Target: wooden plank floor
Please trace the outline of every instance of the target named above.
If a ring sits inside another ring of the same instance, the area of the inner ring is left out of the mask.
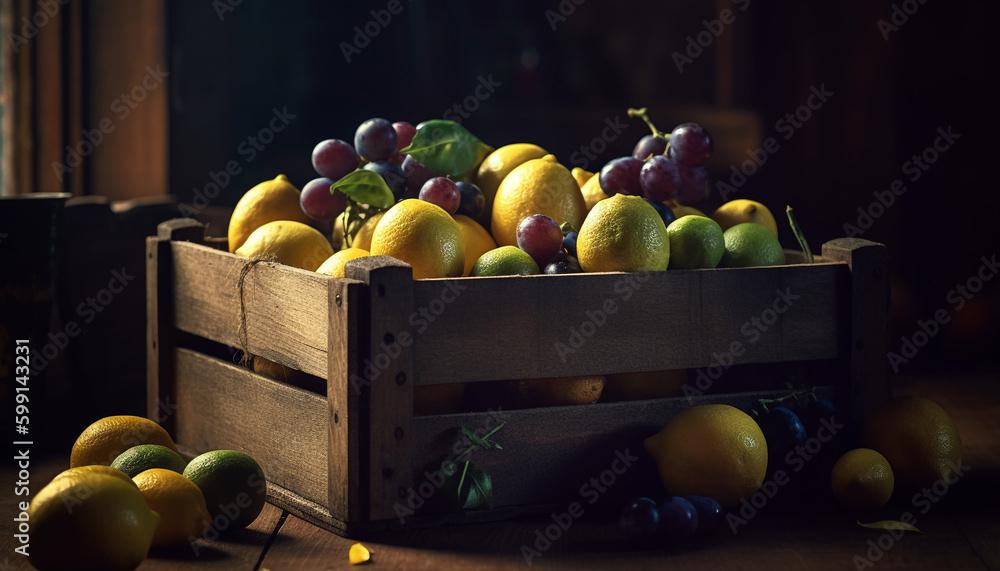
[[[905,510],[912,512],[923,535],[909,534],[897,540],[880,532],[859,527],[854,516],[831,505],[827,498],[789,502],[766,506],[734,535],[727,525],[713,535],[678,548],[628,546],[617,539],[611,516],[582,517],[530,563],[532,569],[660,569],[675,565],[685,569],[927,569],[1000,569],[1000,526],[997,515],[1000,504],[1000,375],[995,371],[970,376],[926,375],[896,379],[897,392],[930,396],[953,415],[962,434],[968,473],[926,512],[906,501],[888,506],[879,516],[897,520]],[[170,552],[154,552],[138,567],[142,571],[163,571],[181,569],[240,570],[349,569],[348,550],[355,541],[339,537],[268,505],[261,517],[243,532],[225,540],[199,542],[199,553],[187,547]],[[543,515],[489,524],[384,532],[361,541],[373,552],[371,567],[386,569],[520,569],[528,566],[521,552],[522,545],[535,545],[536,530],[544,530],[553,520]],[[15,553],[12,532],[0,536],[0,569],[29,569],[26,560]],[[14,517],[14,472],[6,465],[3,471],[0,517],[9,523]],[[68,464],[67,458],[54,458],[32,468],[32,481],[46,481]]]

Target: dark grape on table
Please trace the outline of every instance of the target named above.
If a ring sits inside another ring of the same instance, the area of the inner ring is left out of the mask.
[[[360,161],[358,154],[350,144],[340,139],[330,139],[319,142],[314,148],[312,154],[312,164],[316,172],[321,176],[337,181],[358,168]]]
[[[601,169],[599,177],[599,182],[602,190],[609,196],[616,194],[637,195],[642,195],[642,190],[639,179],[639,174],[644,164],[641,160],[630,157],[621,157],[612,160]]]
[[[459,190],[461,199],[457,213],[468,216],[473,219],[479,219],[485,212],[485,196],[483,192],[477,185],[468,182],[460,181],[456,183]]]
[[[670,135],[668,154],[680,163],[690,167],[698,167],[703,165],[710,156],[713,150],[713,141],[707,130],[698,123],[684,123],[677,126]]]
[[[347,204],[347,197],[340,190],[331,192],[331,187],[335,181],[325,177],[310,180],[303,188],[300,194],[300,205],[304,213],[312,220],[320,222],[332,221],[345,211]]]
[[[676,199],[682,183],[682,179],[679,165],[672,159],[664,155],[656,155],[644,163],[639,174],[639,180],[643,196],[648,199],[660,202]]]
[[[406,178],[402,171],[401,167],[388,161],[374,161],[366,164],[363,168],[372,172],[379,174],[387,184],[392,192],[396,200],[400,200],[404,196],[406,189]]]
[[[534,214],[523,219],[519,224],[516,231],[517,246],[533,258],[540,268],[545,268],[563,248],[563,236],[559,225],[551,217],[541,214]]]
[[[641,138],[637,143],[633,150],[632,157],[641,160],[645,160],[652,155],[654,156],[663,154],[667,147],[667,139],[652,134],[648,134]]]
[[[419,199],[438,205],[450,214],[456,213],[461,202],[461,194],[456,183],[445,177],[435,177],[428,180],[421,188],[419,194]]]
[[[381,118],[372,118],[362,123],[355,132],[354,145],[357,152],[363,159],[370,162],[388,160],[397,150],[397,133],[390,122]]]

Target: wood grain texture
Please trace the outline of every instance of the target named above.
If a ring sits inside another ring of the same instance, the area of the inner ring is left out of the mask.
[[[734,363],[749,363],[838,358],[839,340],[847,317],[838,311],[838,276],[847,271],[845,264],[817,264],[746,269],[723,269],[622,274],[618,273],[435,280],[418,280],[414,287],[414,310],[409,321],[414,339],[414,365],[418,384],[562,376],[711,366],[716,354],[726,353],[735,342],[744,350]]]
[[[327,469],[328,433],[327,426],[328,410],[325,398],[272,380],[226,362],[185,349],[177,349],[172,354],[177,367],[174,385],[176,439],[178,444],[198,453],[215,449],[235,449],[247,452],[259,462],[269,482],[294,490],[308,500],[325,505],[329,499]]]

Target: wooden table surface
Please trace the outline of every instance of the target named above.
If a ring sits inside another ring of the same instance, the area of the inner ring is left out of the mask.
[[[885,532],[861,528],[852,514],[837,509],[825,497],[790,505],[765,506],[734,534],[727,525],[712,535],[679,547],[637,547],[619,541],[609,516],[577,519],[545,552],[531,561],[531,569],[659,569],[675,566],[686,569],[1000,569],[1000,525],[998,521],[1000,469],[1000,376],[996,369],[969,375],[940,374],[896,379],[897,392],[930,396],[953,415],[961,432],[969,472],[936,503],[897,503],[884,509],[885,519],[897,519],[910,510],[923,534],[908,534],[896,540]],[[199,541],[197,554],[189,546],[172,552],[154,552],[137,568],[143,571],[162,571],[180,569],[233,570],[348,569],[348,550],[354,542],[314,526],[269,504],[258,519],[246,531],[222,541]],[[528,569],[520,547],[535,544],[536,532],[553,523],[549,516],[530,516],[498,523],[378,533],[361,541],[373,552],[369,567],[385,569]],[[30,569],[25,558],[13,552],[14,471],[4,466],[0,512],[6,531],[0,538],[0,569]],[[54,458],[32,467],[32,481],[46,481],[68,466],[68,458]]]

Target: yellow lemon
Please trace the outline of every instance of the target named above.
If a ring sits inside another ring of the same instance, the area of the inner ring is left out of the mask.
[[[459,227],[462,234],[465,250],[465,266],[462,276],[469,276],[476,261],[485,253],[497,247],[497,246],[491,235],[479,223],[465,215],[454,215],[454,218]]]
[[[862,511],[876,509],[885,505],[891,497],[894,487],[894,478],[892,469],[884,456],[876,451],[866,448],[858,448],[845,453],[834,465],[831,475],[831,488],[838,502],[849,509]]]
[[[731,268],[782,265],[786,263],[783,249],[776,236],[762,225],[754,223],[739,223],[722,232],[725,250],[717,267]]]
[[[345,267],[347,262],[354,259],[370,255],[369,251],[359,248],[351,247],[335,253],[317,268],[317,273],[325,274],[335,277],[345,277]]]
[[[776,221],[768,208],[759,202],[746,199],[736,199],[721,205],[712,215],[712,219],[717,222],[723,231],[739,223],[751,222],[760,224],[768,228],[778,238],[778,231]]]
[[[268,260],[310,271],[314,271],[334,253],[332,245],[319,231],[304,223],[284,220],[280,220],[267,223],[254,230],[241,247],[236,250],[235,254],[246,258]]]
[[[598,203],[588,215],[578,233],[577,244],[578,260],[583,271],[588,272],[632,271],[662,271],[667,269],[670,256],[670,244],[666,227],[656,210],[641,197],[618,194]]]
[[[595,173],[585,170],[579,167],[574,167],[571,171],[571,173],[578,184],[582,188],[586,182],[590,180],[594,175]]]
[[[676,219],[679,219],[685,216],[694,215],[705,217],[708,217],[705,213],[695,208],[687,206],[681,205],[675,206],[670,208],[674,214]]]
[[[235,207],[229,223],[228,234],[229,251],[234,252],[241,247],[253,231],[266,223],[278,220],[290,220],[306,224],[309,220],[302,210],[299,202],[300,192],[283,173],[272,180],[263,182],[255,186],[242,196]]]
[[[645,440],[644,449],[655,459],[661,480],[667,491],[675,495],[704,495],[715,499],[725,508],[737,507],[742,499],[757,491],[764,481],[767,467],[767,445],[761,429],[749,415],[734,407],[722,404],[694,405],[675,415],[662,430]]]
[[[516,406],[528,407],[557,406],[595,403],[600,399],[605,383],[605,377],[597,375],[550,378],[527,379],[515,381],[513,388]]]
[[[560,225],[567,222],[575,229],[579,229],[586,214],[586,205],[579,187],[570,172],[550,154],[542,158],[530,160],[517,167],[504,178],[497,191],[492,210],[492,232],[498,246],[516,245],[516,230],[522,219],[535,214],[547,215]]]
[[[132,478],[150,508],[157,512],[161,520],[154,534],[152,544],[158,546],[185,544],[192,538],[201,537],[208,531],[211,521],[204,496],[196,484],[181,474],[172,470],[160,468],[152,468],[138,474]]]
[[[386,212],[383,211],[366,218],[354,237],[350,247],[366,250],[370,252],[371,248],[371,240],[376,227]]]
[[[119,470],[132,478],[144,471],[153,468],[163,468],[182,473],[186,465],[186,461],[175,451],[165,446],[154,444],[144,444],[130,448],[121,454],[112,462],[111,467]]]
[[[598,202],[609,197],[603,190],[599,182],[599,172],[590,177],[581,187],[581,193],[583,194],[588,214]]]
[[[149,507],[136,485],[117,476],[95,471],[64,473],[37,492],[27,511],[31,526],[30,563],[38,570],[84,570],[125,571],[135,569],[146,557],[160,520],[159,515]]]
[[[56,475],[53,479],[70,476],[84,476],[88,474],[105,475],[116,477],[129,483],[133,483],[129,475],[118,469],[106,465],[94,464],[70,468]]]
[[[485,211],[487,218],[492,210],[495,195],[501,183],[506,176],[517,167],[527,161],[540,158],[548,154],[546,150],[536,145],[528,143],[515,143],[498,148],[485,157],[478,169],[476,176],[476,184],[483,192],[485,200]]]
[[[912,396],[905,396],[892,399],[874,411],[861,427],[860,444],[883,454],[892,468],[898,486],[905,491],[917,490],[943,480],[950,485],[961,473],[963,448],[958,429],[954,421],[942,407],[927,398]]]
[[[156,422],[142,417],[126,415],[104,417],[88,426],[79,436],[72,447],[69,466],[74,467],[98,464],[108,466],[122,453],[131,447],[143,444],[160,444],[178,453],[177,447],[168,433]]]
[[[244,528],[255,520],[263,509],[266,502],[267,483],[262,468],[251,456],[243,452],[234,450],[213,450],[195,457],[188,464],[183,475],[194,483],[201,491],[204,496],[213,525],[218,532],[232,531]]]
[[[465,265],[465,253],[463,237],[459,225],[444,209],[427,201],[416,199],[407,199],[396,204],[386,212],[377,225],[372,237],[370,254],[392,256],[412,266],[414,279],[462,276]]]

